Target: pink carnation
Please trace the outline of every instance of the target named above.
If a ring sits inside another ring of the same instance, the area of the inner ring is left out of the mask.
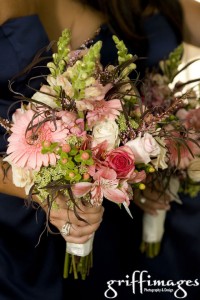
[[[186,128],[192,128],[198,131],[200,130],[200,108],[196,109],[193,109],[189,111],[186,117]]]
[[[180,169],[186,169],[193,158],[194,155],[200,155],[200,149],[194,142],[187,140],[185,140],[185,144],[177,144],[176,140],[175,140],[169,139],[171,140],[166,140],[166,144],[169,151],[169,156],[170,154],[169,160],[170,164],[179,168]],[[179,151],[178,149],[179,146]],[[189,150],[190,148],[190,152]]]
[[[88,126],[91,128],[92,127],[98,122],[104,121],[106,119],[113,120],[117,119],[115,118],[120,115],[120,110],[121,112],[122,108],[120,101],[121,100],[115,99],[107,101],[103,100],[99,101],[94,101],[93,104],[93,110],[92,110],[88,112],[86,117],[88,122]]]

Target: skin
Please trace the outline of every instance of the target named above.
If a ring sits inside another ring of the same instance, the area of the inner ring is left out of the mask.
[[[200,3],[195,1],[196,0],[179,0],[182,6],[184,14],[184,38],[187,43],[200,47],[200,37],[199,32],[200,20],[199,15],[200,17]]]
[[[50,40],[57,41],[60,36],[63,29],[69,28],[71,32],[71,46],[72,50],[75,50],[87,40],[93,37],[96,31],[99,27],[105,20],[103,15],[94,10],[87,6],[84,6],[77,1],[71,0],[48,0],[48,15],[46,12],[47,8],[47,0],[37,0],[38,9],[40,18],[48,35]]]
[[[50,222],[60,230],[65,223],[68,222],[72,223],[69,236],[63,236],[65,240],[69,242],[80,243],[84,243],[90,238],[91,234],[97,230],[101,223],[104,209],[102,206],[96,207],[86,207],[80,206],[80,209],[78,211],[79,215],[88,222],[83,222],[79,221],[72,210],[67,209],[64,197],[58,196],[56,200],[59,205],[59,210],[51,210],[49,218]],[[35,14],[38,12],[38,0],[18,0],[16,5],[16,0],[0,0],[1,13],[0,14],[0,25],[1,25],[10,19]],[[6,177],[4,178],[3,170],[0,167],[0,193],[7,194],[12,196],[16,196],[22,199],[23,202],[26,197],[25,192],[23,188],[19,188],[14,185],[12,181],[12,172],[10,167]],[[38,197],[34,197],[34,201],[41,204],[37,198]],[[46,212],[48,211],[47,207],[42,207]],[[2,164],[2,159],[0,159],[0,164]]]

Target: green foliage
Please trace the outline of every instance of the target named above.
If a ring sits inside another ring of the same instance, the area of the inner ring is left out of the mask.
[[[64,29],[61,36],[59,39],[57,44],[58,52],[53,54],[53,62],[48,63],[47,65],[53,77],[55,78],[59,75],[63,73],[65,71],[66,63],[67,63],[69,58],[68,55],[70,52],[70,46],[69,48],[71,38],[71,34],[69,30],[68,29]]]
[[[96,70],[96,66],[100,59],[100,51],[102,46],[102,42],[100,41],[99,41],[89,48],[88,52],[82,57],[82,59],[77,61],[73,66],[68,68],[67,71],[67,75],[69,78],[74,90],[74,98],[77,100],[84,98],[85,93],[85,89],[90,82],[91,76],[92,78],[95,74]]]
[[[129,53],[128,54],[128,50],[123,41],[118,39],[118,37],[114,35],[113,38],[114,41],[117,49],[118,49],[118,59],[119,65],[121,65],[133,59],[133,55]],[[124,69],[121,75],[123,77],[127,77],[136,67],[137,66],[133,63],[131,63],[125,68]]]
[[[164,60],[160,62],[160,67],[164,75],[168,78],[170,84],[170,82],[172,82],[177,72],[179,65],[180,65],[183,53],[183,43],[176,48],[175,49],[175,50],[170,53],[168,59]]]

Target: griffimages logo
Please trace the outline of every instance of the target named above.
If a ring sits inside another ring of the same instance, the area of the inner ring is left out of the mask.
[[[124,286],[128,288],[132,288],[132,293],[134,294],[141,293],[139,294],[150,293],[173,293],[175,298],[182,299],[186,298],[188,294],[187,291],[187,287],[195,287],[200,285],[198,279],[190,280],[180,280],[176,281],[170,280],[158,280],[152,279],[150,274],[145,270],[141,271],[137,270],[132,273],[132,276],[126,275],[124,280],[111,280],[107,282],[107,289],[104,294],[105,298],[112,299],[117,298],[120,288],[120,287]]]

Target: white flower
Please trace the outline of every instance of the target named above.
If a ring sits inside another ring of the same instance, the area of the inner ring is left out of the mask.
[[[143,137],[139,136],[133,140],[130,141],[126,143],[132,150],[135,156],[135,159],[136,163],[148,163],[151,161],[151,157],[157,157],[160,152],[160,146],[152,135],[148,133],[145,133]]]
[[[93,134],[92,132],[93,137],[92,146],[94,147],[99,144],[103,142],[103,141],[107,141],[108,143],[108,148],[106,149],[110,150],[114,148],[119,145],[119,136],[118,138],[119,133],[119,129],[115,121],[111,120],[106,120],[108,121],[101,122],[94,126],[93,129]]]
[[[164,139],[157,137],[156,139],[158,143],[157,143],[160,149],[159,153],[158,153],[157,157],[158,158],[152,159],[152,161],[151,161],[157,171],[159,169],[157,168],[165,169],[169,166],[166,163],[166,159],[167,147],[166,149]]]
[[[34,183],[34,180],[33,171],[23,168],[18,167],[13,164],[11,164],[12,170],[12,176],[13,184],[18,187],[24,188],[25,190],[26,195],[28,195],[30,190]],[[4,157],[4,161],[6,161],[9,163],[10,163],[9,159],[5,158]]]
[[[192,181],[193,180],[195,182],[199,182],[200,180],[200,158],[198,157],[197,157],[192,160],[191,160],[187,170],[188,175]]]
[[[51,87],[47,86],[48,85],[44,85],[39,89],[41,90],[37,92],[32,96],[32,100],[33,99],[40,102],[45,104],[53,108],[57,107],[56,101],[55,103],[56,97],[55,99],[56,94]]]

